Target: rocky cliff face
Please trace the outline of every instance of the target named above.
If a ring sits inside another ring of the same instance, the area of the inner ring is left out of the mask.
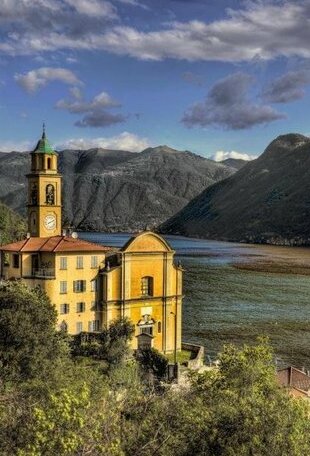
[[[276,138],[259,158],[246,164],[236,173],[228,178],[209,187],[199,195],[178,213],[161,226],[161,231],[167,233],[176,233],[191,236],[224,240],[293,245],[310,245],[310,139],[304,136],[296,134],[289,134]]]
[[[76,229],[108,231],[133,231],[156,226],[177,212],[208,186],[232,174],[234,170],[187,151],[183,152],[177,151],[166,146],[154,147],[138,153],[100,149],[82,151],[65,150],[59,153],[59,168],[63,176],[63,189],[64,221],[73,225]],[[25,175],[30,169],[30,154],[13,152],[8,154],[0,154],[0,200],[25,216],[26,194],[26,180]]]

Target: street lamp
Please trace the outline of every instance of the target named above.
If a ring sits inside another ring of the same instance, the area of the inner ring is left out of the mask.
[[[174,316],[174,363],[176,366],[177,362],[177,317],[175,313],[171,311],[170,314]]]

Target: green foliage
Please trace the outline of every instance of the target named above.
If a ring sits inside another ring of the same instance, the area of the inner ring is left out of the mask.
[[[89,354],[89,357],[71,357],[65,334],[54,334],[55,311],[44,294],[38,290],[30,290],[17,282],[0,286],[0,354],[2,363],[0,389],[0,456],[50,456],[54,455],[75,456],[138,456],[302,456],[310,454],[310,409],[307,401],[294,399],[276,384],[272,353],[266,341],[261,339],[257,346],[246,346],[241,350],[229,344],[222,352],[218,369],[192,374],[186,388],[169,388],[158,390],[147,387],[140,375],[141,369],[134,359],[123,362],[126,342],[132,335],[132,325],[127,321],[115,322],[97,338],[79,339],[75,349]],[[165,373],[167,360],[155,350],[142,350],[139,361],[147,372],[150,368],[159,377]],[[105,373],[101,368],[102,358],[114,368]]]
[[[136,358],[140,365],[143,370],[147,372],[151,371],[154,376],[159,379],[163,379],[166,377],[167,371],[168,362],[167,358],[163,355],[157,350],[153,348],[146,348],[138,351],[136,355]]]
[[[203,433],[200,440],[193,444],[192,450],[199,454],[206,454],[228,456],[238,455],[243,456],[252,455],[297,456],[310,453],[310,447],[309,430],[310,432],[309,409],[305,402],[298,401],[287,395],[276,383],[274,367],[272,361],[272,352],[266,341],[262,339],[257,346],[245,346],[242,351],[231,345],[226,346],[220,357],[220,364],[218,370],[196,376],[193,380],[193,388],[202,398],[210,417],[206,425],[207,434]]]
[[[19,381],[39,377],[44,377],[63,350],[63,343],[55,331],[56,321],[56,312],[49,299],[40,289],[31,289],[19,282],[5,282],[0,287],[0,370],[2,379]]]
[[[272,353],[266,341],[261,340],[257,346],[246,346],[241,351],[233,346],[227,346],[221,355],[219,369],[193,375],[191,380],[192,386],[187,390],[172,393],[142,401],[131,415],[125,450],[126,455],[142,454],[148,456],[155,454],[161,456],[291,456],[301,456],[310,453],[310,411],[308,403],[303,400],[295,400],[276,384],[274,368],[272,364]],[[154,427],[157,417],[161,417],[158,425]],[[135,429],[135,438],[130,436]]]
[[[78,335],[73,337],[71,345],[73,356],[85,356],[100,360],[106,361],[109,368],[117,366],[125,358],[128,353],[128,343],[131,339],[134,333],[134,327],[130,320],[126,318],[112,321],[109,327],[104,329],[99,333],[81,333]]]
[[[6,206],[0,202],[0,245],[1,245],[20,239],[25,235],[26,231],[26,224],[25,220],[21,218],[21,217]]]

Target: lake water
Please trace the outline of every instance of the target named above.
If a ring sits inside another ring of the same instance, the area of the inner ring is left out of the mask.
[[[176,251],[178,259],[186,270],[184,275],[183,330],[183,340],[198,343],[205,346],[207,354],[214,358],[224,343],[234,343],[240,345],[244,343],[253,343],[259,335],[268,335],[275,350],[279,365],[293,364],[298,367],[310,368],[310,276],[303,273],[296,273],[295,264],[301,258],[310,265],[310,249],[253,246],[172,236],[164,236]],[[130,235],[124,234],[79,233],[80,237],[98,243],[119,247],[127,241]],[[269,266],[264,270],[264,261],[268,264],[269,259],[275,265],[285,263],[292,264],[291,272],[270,272]],[[238,267],[237,265],[260,264],[259,271],[255,267],[249,270]]]

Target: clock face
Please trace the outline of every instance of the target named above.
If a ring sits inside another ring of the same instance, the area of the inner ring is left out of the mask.
[[[51,215],[46,215],[44,219],[44,225],[47,230],[51,230],[55,228],[56,226],[56,219],[55,215],[49,214]]]

